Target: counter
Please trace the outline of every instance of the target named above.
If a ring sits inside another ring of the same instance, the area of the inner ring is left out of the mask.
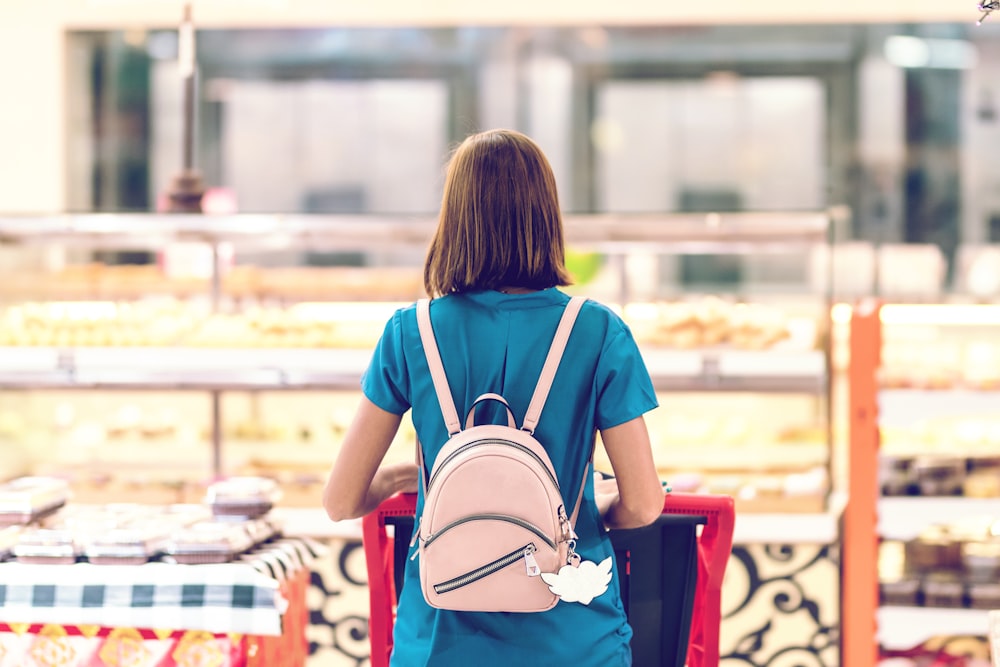
[[[87,667],[98,664],[108,665],[193,667],[210,664],[220,667],[251,667],[255,665],[301,667],[306,661],[306,592],[311,564],[326,551],[321,545],[307,539],[281,539],[260,547],[240,561],[224,564],[188,566],[157,562],[140,565],[48,565],[0,563],[0,666],[39,664],[63,667]]]

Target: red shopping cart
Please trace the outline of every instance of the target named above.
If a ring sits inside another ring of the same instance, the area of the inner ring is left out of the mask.
[[[701,494],[670,493],[665,498],[663,514],[652,526],[638,529],[610,531],[616,554],[623,602],[633,630],[633,663],[638,667],[718,667],[722,580],[731,550],[735,512],[732,497]],[[401,494],[387,500],[363,519],[363,539],[369,578],[370,615],[369,624],[372,667],[387,667],[392,649],[392,631],[397,595],[402,586],[409,537],[413,530],[416,494]],[[395,541],[386,528],[393,525],[393,534],[403,538]]]

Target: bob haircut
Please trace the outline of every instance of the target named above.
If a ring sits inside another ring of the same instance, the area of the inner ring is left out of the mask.
[[[563,226],[554,175],[545,155],[531,139],[517,131],[497,129],[471,135],[458,146],[448,164],[439,221],[428,251],[424,269],[424,286],[429,296],[517,287],[537,290],[572,284],[565,266]]]

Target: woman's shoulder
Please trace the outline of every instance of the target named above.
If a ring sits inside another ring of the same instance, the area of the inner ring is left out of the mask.
[[[621,332],[628,331],[629,327],[620,314],[614,309],[601,301],[588,297],[581,308],[579,317],[585,320],[588,326],[602,325],[604,330],[606,330],[609,336],[615,335]]]

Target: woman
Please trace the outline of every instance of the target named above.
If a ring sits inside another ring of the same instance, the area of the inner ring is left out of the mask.
[[[477,395],[491,391],[505,396],[520,424],[559,319],[570,297],[556,288],[571,284],[564,263],[563,229],[554,176],[543,151],[525,135],[511,130],[493,130],[469,136],[456,150],[448,167],[438,228],[430,246],[424,270],[424,287],[432,299],[430,315],[457,409],[463,416]],[[610,309],[590,300],[580,312],[534,436],[546,446],[562,486],[566,507],[572,507],[579,492],[578,480],[590,454],[595,431],[599,430],[616,479],[597,483],[589,474],[577,523],[577,554],[596,563],[614,554],[604,528],[634,528],[652,523],[662,511],[663,491],[656,474],[643,414],[657,406],[652,384],[628,327]],[[615,582],[589,605],[561,602],[549,611],[529,614],[455,612],[433,609],[424,602],[419,580],[419,558],[408,561],[394,632],[393,665],[502,665],[565,662],[576,667],[631,665],[630,631]],[[387,324],[362,381],[363,397],[324,490],[324,507],[334,521],[363,516],[396,492],[417,492],[419,475],[416,464],[379,466],[408,408],[429,470],[448,436],[420,341],[414,305],[397,311]]]

